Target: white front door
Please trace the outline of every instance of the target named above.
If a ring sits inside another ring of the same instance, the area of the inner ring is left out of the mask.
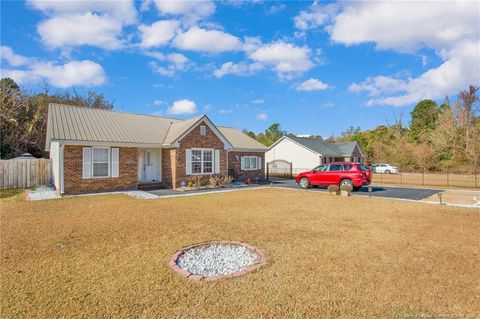
[[[156,168],[155,161],[153,161],[153,156],[152,151],[148,150],[144,150],[144,180],[148,181],[152,181],[155,180],[156,176]]]

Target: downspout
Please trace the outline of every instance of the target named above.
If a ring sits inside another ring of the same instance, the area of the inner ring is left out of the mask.
[[[60,164],[59,162],[60,170],[60,177],[59,181],[60,185],[59,190],[60,188],[60,194],[64,194],[64,147],[63,143],[60,142],[59,145],[59,158]]]

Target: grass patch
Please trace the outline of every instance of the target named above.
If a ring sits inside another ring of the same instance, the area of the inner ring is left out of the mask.
[[[1,313],[4,318],[27,317],[73,317],[160,318],[183,317],[206,318],[286,318],[403,318],[407,316],[476,314],[480,311],[478,235],[480,231],[480,215],[478,210],[355,197],[334,197],[314,192],[300,192],[276,189],[265,189],[200,196],[142,201],[121,195],[81,197],[52,201],[24,202],[14,201],[2,202],[1,226]],[[267,266],[258,271],[234,279],[215,282],[196,282],[180,277],[168,267],[169,258],[182,247],[211,240],[245,241],[263,251],[268,259]]]
[[[24,189],[1,189],[0,192],[0,199],[2,202],[9,201],[14,201],[23,200]]]

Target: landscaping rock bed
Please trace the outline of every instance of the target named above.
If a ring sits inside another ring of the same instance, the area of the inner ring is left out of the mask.
[[[36,201],[40,200],[57,199],[62,197],[57,193],[53,187],[41,186],[40,186],[34,189],[27,189],[26,192],[26,199],[29,201]]]
[[[215,280],[243,275],[260,267],[266,263],[265,256],[255,248],[246,244],[237,242],[221,241],[219,242],[214,242],[199,244],[187,247],[181,250],[174,255],[170,262],[170,267],[175,271],[191,279],[198,280]]]

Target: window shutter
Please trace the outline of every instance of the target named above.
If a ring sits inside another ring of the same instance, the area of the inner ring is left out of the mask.
[[[192,157],[192,153],[191,149],[186,149],[186,156],[185,160],[186,170],[186,175],[191,175],[192,173],[192,161],[191,163]]]
[[[220,150],[215,150],[215,168],[214,172],[215,174],[219,174],[220,172]]]
[[[241,170],[244,170],[245,168],[245,157],[241,157]]]
[[[119,175],[119,148],[112,148],[111,151],[111,177],[118,177]]]
[[[261,157],[257,157],[257,169],[262,169],[262,159]]]
[[[86,179],[91,178],[91,148],[89,147],[84,147],[83,150],[82,169],[82,178]]]

